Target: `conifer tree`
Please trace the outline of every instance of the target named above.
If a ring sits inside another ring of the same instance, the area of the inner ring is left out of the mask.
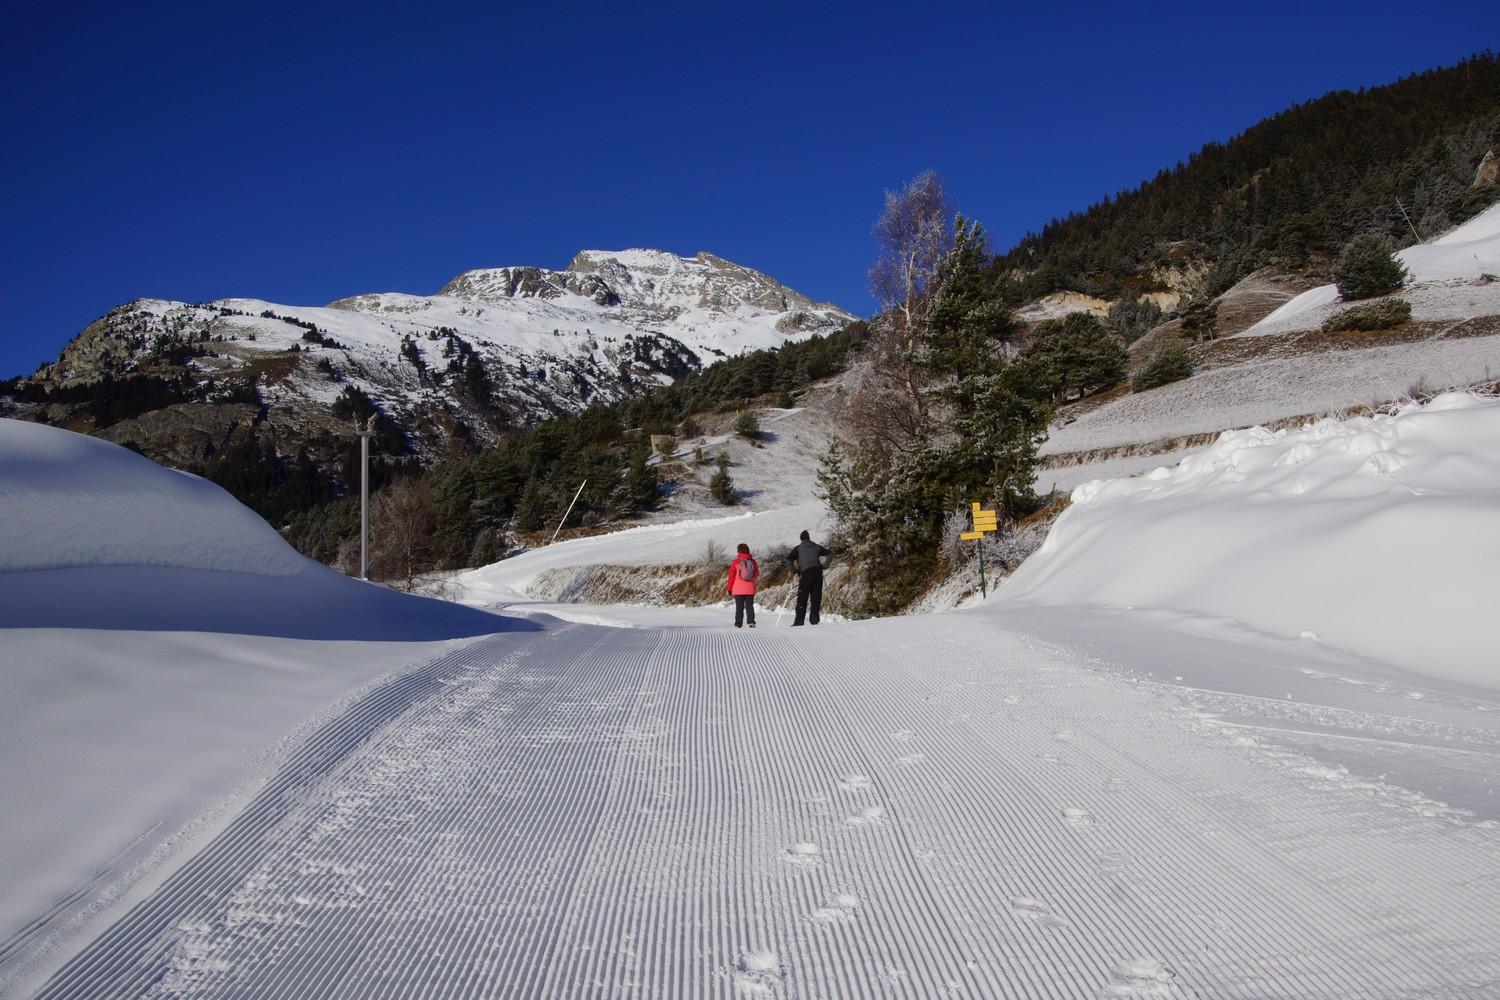
[[[648,464],[648,452],[639,449],[633,456],[629,465],[623,476],[615,498],[615,505],[618,512],[623,514],[636,513],[651,509],[656,505],[660,484],[658,472],[655,466]]]
[[[1409,275],[1404,265],[1395,258],[1393,246],[1387,238],[1377,233],[1365,233],[1352,240],[1345,246],[1334,272],[1335,281],[1340,295],[1345,301],[1374,297],[1396,291],[1405,285]]]
[[[514,515],[515,528],[520,531],[538,531],[544,526],[549,512],[546,494],[537,479],[533,477],[527,481],[517,502]]]
[[[749,440],[755,441],[761,437],[761,427],[755,411],[751,409],[747,409],[740,412],[735,423],[735,430],[737,434]]]
[[[1021,355],[1020,363],[1030,369],[1028,374],[1038,388],[1047,390],[1054,403],[1091,394],[1117,383],[1126,376],[1129,355],[1122,342],[1092,313],[1080,312],[1071,314],[1060,320],[1043,321],[1032,330],[1030,343]]]
[[[720,503],[727,506],[737,505],[740,499],[738,491],[729,472],[729,458],[727,453],[721,453],[717,460],[717,470],[710,480],[709,487],[711,496]]]
[[[1031,378],[1032,367],[1016,363],[1011,342],[1017,326],[1003,300],[1003,284],[991,268],[982,227],[958,217],[951,250],[940,263],[920,327],[912,332],[912,369],[923,396],[922,419],[911,426],[905,446],[892,447],[877,434],[857,440],[850,456],[831,448],[819,474],[820,490],[865,577],[864,612],[889,613],[902,609],[932,580],[938,566],[944,519],[954,507],[974,501],[998,505],[1007,519],[1016,516],[1035,500],[1031,488],[1036,452],[1049,415],[1048,391]]]

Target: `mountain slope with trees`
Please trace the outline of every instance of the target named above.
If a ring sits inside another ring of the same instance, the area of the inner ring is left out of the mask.
[[[1475,186],[1476,170],[1488,151],[1500,147],[1500,59],[1488,51],[1454,66],[1417,73],[1385,86],[1334,92],[1266,119],[1228,141],[1209,143],[1191,157],[1144,183],[1049,224],[997,258],[996,266],[1006,274],[1008,300],[1017,305],[1060,291],[1076,291],[1113,301],[1161,291],[1184,297],[1217,295],[1260,266],[1325,269],[1344,243],[1361,233],[1378,232],[1402,246],[1429,238],[1473,216],[1496,198],[1494,186]]]

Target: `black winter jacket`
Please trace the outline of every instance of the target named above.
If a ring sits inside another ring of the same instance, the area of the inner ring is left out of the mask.
[[[789,555],[789,560],[798,572],[806,572],[810,570],[821,572],[831,554],[827,548],[810,541],[802,542],[792,549]]]

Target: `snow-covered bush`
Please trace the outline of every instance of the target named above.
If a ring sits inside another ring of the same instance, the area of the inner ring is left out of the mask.
[[[1333,315],[1323,322],[1323,332],[1358,331],[1367,331],[1393,328],[1411,319],[1411,304],[1404,299],[1387,299],[1348,308]]]
[[[1192,373],[1191,355],[1185,346],[1173,344],[1159,349],[1151,354],[1132,379],[1132,389],[1137,392],[1157,387],[1189,377]]]

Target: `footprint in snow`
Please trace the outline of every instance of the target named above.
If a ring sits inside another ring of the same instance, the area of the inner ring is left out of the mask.
[[[916,735],[915,731],[910,729],[900,729],[890,734],[891,738],[899,742],[910,742]]]
[[[859,774],[852,774],[839,778],[839,787],[846,792],[859,792],[867,790],[871,787],[871,781],[867,776]]]
[[[877,806],[868,806],[855,815],[848,816],[845,821],[846,825],[857,828],[867,826],[882,825],[885,821],[884,808]]]
[[[1057,740],[1066,742],[1074,739],[1075,734],[1070,728],[1061,728],[1053,732],[1053,736]]]
[[[860,905],[860,899],[854,894],[845,893],[834,896],[827,905],[817,908],[811,915],[811,919],[820,923],[846,922],[852,920],[855,911]]]
[[[1062,809],[1062,817],[1072,826],[1076,828],[1085,828],[1091,826],[1094,820],[1091,814],[1082,808],[1074,807],[1066,807]]]
[[[917,752],[904,755],[897,759],[897,763],[902,766],[913,766],[922,763],[927,759],[924,753]]]
[[[1016,695],[1009,695],[1004,698],[1004,703],[1007,705],[1017,705],[1022,699]]]
[[[1102,789],[1105,793],[1116,794],[1123,792],[1126,787],[1125,782],[1118,778],[1110,777],[1104,782]]]
[[[1049,928],[1065,928],[1070,926],[1068,921],[1054,913],[1048,905],[1038,899],[1027,897],[1014,897],[1011,901],[1011,912],[1021,919]]]
[[[1135,1000],[1174,1000],[1188,995],[1175,984],[1176,974],[1157,959],[1142,957],[1119,963],[1111,973],[1110,980],[1101,995],[1106,998],[1131,998]]]
[[[774,994],[782,979],[783,971],[777,953],[768,949],[757,949],[743,952],[736,964],[733,977],[735,989],[739,993],[752,996],[769,996]]]
[[[821,862],[819,845],[811,842],[800,842],[786,849],[783,854],[783,859],[788,863],[803,868],[813,868],[818,866]]]

